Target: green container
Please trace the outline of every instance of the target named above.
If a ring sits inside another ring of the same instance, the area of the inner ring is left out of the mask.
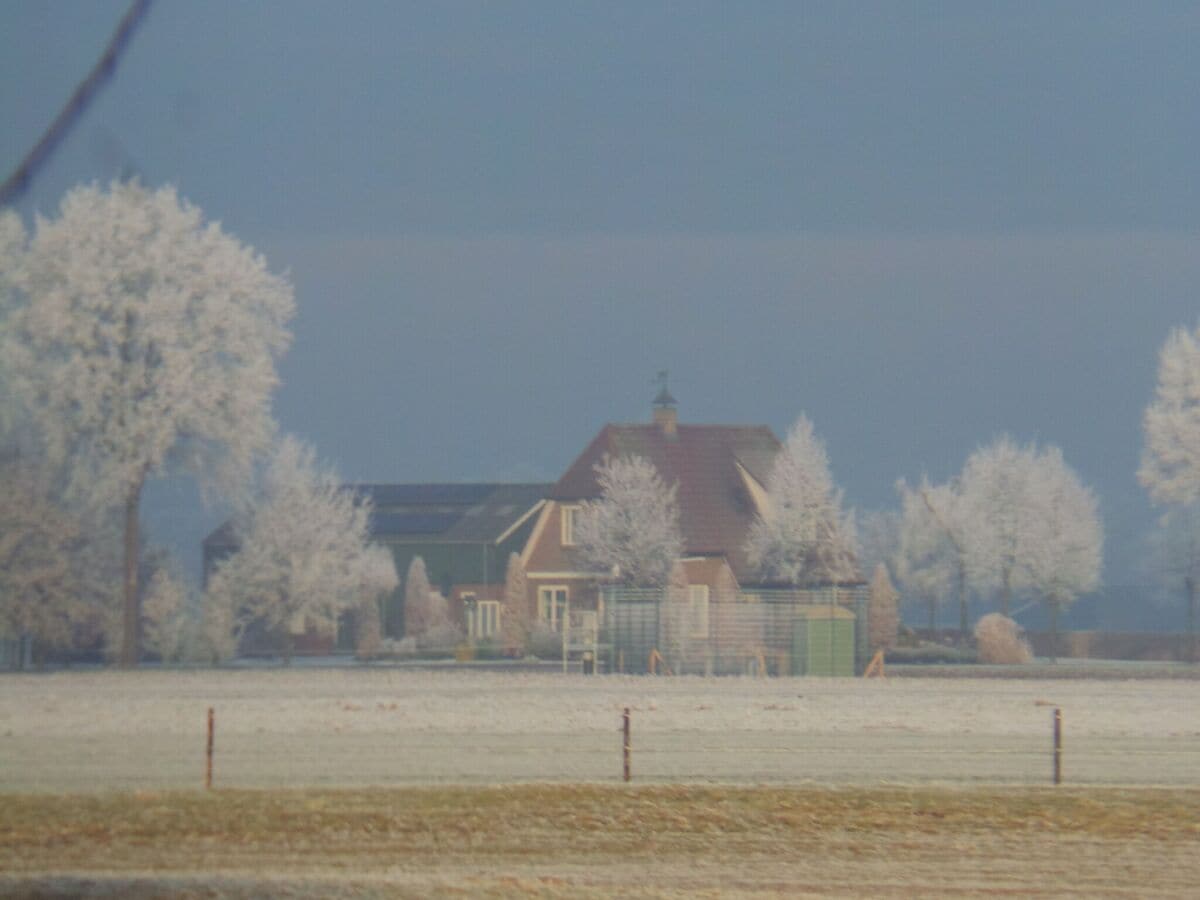
[[[798,675],[833,676],[853,676],[855,672],[855,618],[854,613],[840,606],[814,606],[797,609],[793,625],[792,658],[792,673]]]

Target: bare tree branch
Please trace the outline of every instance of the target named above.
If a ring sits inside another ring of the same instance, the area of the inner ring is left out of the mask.
[[[87,109],[100,89],[114,74],[118,63],[135,31],[151,5],[151,0],[134,0],[120,21],[103,54],[86,77],[78,86],[63,108],[37,143],[0,187],[0,208],[13,203],[26,191],[36,173],[47,161],[69,130]]]

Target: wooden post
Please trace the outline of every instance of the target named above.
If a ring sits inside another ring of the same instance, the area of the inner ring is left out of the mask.
[[[885,678],[884,659],[884,650],[880,649],[876,653],[868,665],[864,672],[863,677],[865,679],[873,677]]]
[[[1062,775],[1061,769],[1062,753],[1062,713],[1061,708],[1055,708],[1053,719],[1053,783],[1056,785],[1060,784]]]
[[[672,671],[658,650],[655,648],[651,650],[648,661],[648,667],[651,675],[657,675],[660,665],[664,675],[671,675]]]
[[[623,711],[623,778],[625,782],[631,782],[631,733],[630,710],[627,706]]]
[[[209,707],[207,713],[207,731],[205,789],[211,789],[213,780],[213,768],[214,734],[215,727],[214,718],[214,709]]]

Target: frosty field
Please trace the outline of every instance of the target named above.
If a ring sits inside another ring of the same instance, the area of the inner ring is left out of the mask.
[[[215,783],[218,787],[270,788],[619,781],[621,777],[621,711],[631,709],[633,781],[860,785],[897,784],[1046,784],[1050,778],[1052,709],[1062,708],[1064,721],[1063,780],[1072,785],[1200,785],[1200,682],[1187,680],[1086,681],[665,678],[363,668],[297,669],[67,672],[0,676],[0,792],[23,793],[187,789],[203,785],[207,708],[216,710]]]

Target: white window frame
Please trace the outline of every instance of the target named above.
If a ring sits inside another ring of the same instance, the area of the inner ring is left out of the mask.
[[[472,638],[479,639],[486,639],[494,637],[500,633],[501,603],[495,600],[476,600],[469,622]]]
[[[689,589],[690,624],[689,633],[690,638],[708,639],[710,631],[710,590],[708,584],[690,584]]]
[[[558,632],[561,628],[563,619],[569,617],[570,605],[570,595],[568,585],[544,585],[537,588],[537,611],[538,621],[548,625],[552,630]],[[561,592],[561,608],[557,595]]]
[[[562,505],[560,509],[560,533],[561,545],[565,547],[571,547],[576,545],[575,536],[576,517],[580,507],[576,505]]]

